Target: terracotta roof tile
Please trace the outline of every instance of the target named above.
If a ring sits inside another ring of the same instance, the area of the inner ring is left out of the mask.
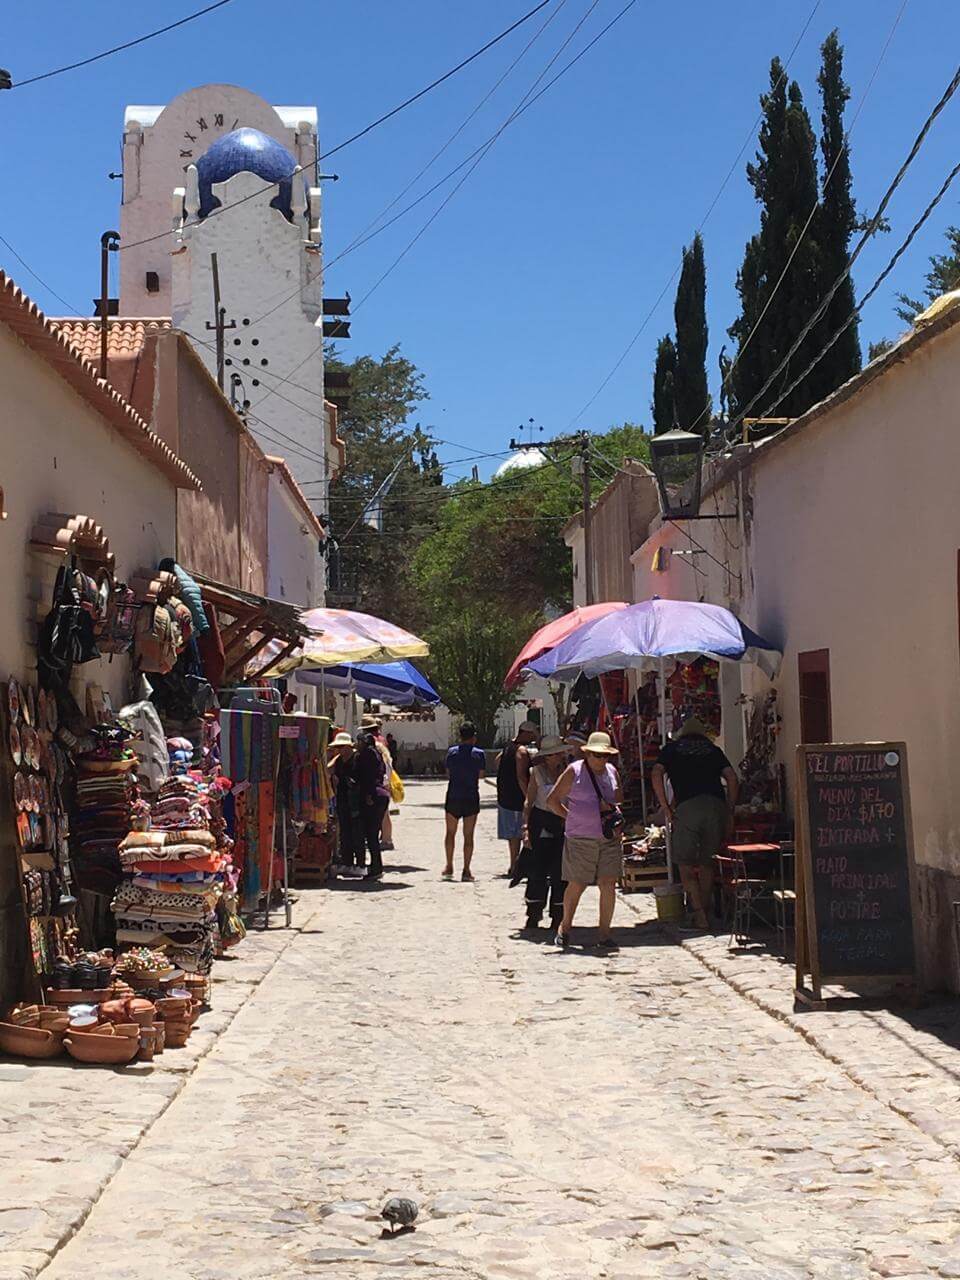
[[[129,357],[140,355],[148,334],[171,330],[172,324],[171,319],[133,319],[124,317],[108,319],[108,358]],[[49,323],[63,334],[84,358],[98,366],[100,357],[101,326],[99,319],[50,318]]]
[[[0,270],[0,322],[8,326],[22,341],[51,365],[59,375],[136,449],[152,462],[179,488],[201,489],[200,481],[183,461],[153,432],[145,421],[109,383],[98,376],[97,368],[4,272]]]

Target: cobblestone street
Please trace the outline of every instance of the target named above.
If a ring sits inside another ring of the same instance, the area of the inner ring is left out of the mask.
[[[640,1280],[641,1277],[867,1280],[868,1277],[960,1277],[960,1165],[946,1143],[854,1081],[851,1073],[629,907],[617,904],[620,952],[602,956],[591,948],[596,895],[584,897],[581,928],[567,954],[518,935],[523,894],[500,879],[506,848],[493,840],[494,810],[486,808],[478,829],[477,884],[440,881],[443,786],[413,782],[383,883],[304,892],[296,909],[299,931],[277,948],[274,963],[179,1092],[106,1180],[88,1217],[61,1249],[32,1252],[3,1223],[24,1201],[5,1197],[0,1226],[11,1251],[3,1279],[40,1272],[49,1280],[253,1280],[314,1274],[386,1280],[406,1273],[435,1280]],[[61,1071],[59,1123],[109,1105],[118,1076],[94,1069]],[[389,1194],[409,1194],[422,1206],[416,1232],[382,1240],[378,1209]],[[127,1117],[158,1077],[122,1083]],[[891,1062],[914,1051],[888,1035]],[[16,1114],[6,1114],[5,1143],[16,1138]]]

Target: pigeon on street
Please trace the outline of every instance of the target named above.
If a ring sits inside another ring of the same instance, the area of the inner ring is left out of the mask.
[[[393,1197],[388,1200],[383,1209],[381,1215],[391,1226],[391,1232],[383,1234],[395,1235],[397,1226],[404,1232],[415,1230],[414,1224],[419,1214],[419,1208],[416,1202],[406,1197]]]

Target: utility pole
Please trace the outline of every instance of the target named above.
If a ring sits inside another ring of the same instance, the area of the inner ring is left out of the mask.
[[[549,441],[535,443],[511,438],[508,446],[513,450],[546,450],[562,446],[573,447],[577,450],[569,460],[572,465],[573,476],[581,478],[582,504],[582,516],[584,535],[584,589],[585,605],[595,604],[595,579],[593,561],[591,471],[591,437],[589,431],[581,431],[574,436],[559,437]],[[547,453],[547,458],[556,465],[561,465]]]
[[[228,325],[225,321],[225,309],[221,304],[220,287],[217,254],[212,252],[211,257],[214,303],[214,322],[206,322],[206,330],[216,332],[217,382],[222,393],[225,388],[225,330],[236,328],[236,322],[232,319]]]
[[[105,231],[101,237],[101,286],[99,302],[100,322],[100,377],[106,381],[108,369],[108,318],[110,309],[109,290],[109,253],[118,251],[121,235],[116,231]]]
[[[580,436],[580,470],[582,489],[582,512],[584,539],[585,604],[589,606],[595,603],[594,594],[594,585],[592,533],[592,506],[590,452],[590,433],[582,432]]]

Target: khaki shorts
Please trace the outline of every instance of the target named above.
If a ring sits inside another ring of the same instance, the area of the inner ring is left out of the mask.
[[[719,851],[726,837],[729,811],[724,801],[712,795],[699,795],[680,803],[677,807],[671,830],[671,852],[673,861],[678,865],[708,865]]]
[[[622,873],[622,848],[620,839],[610,840],[566,836],[562,860],[562,879],[589,885],[596,884],[601,879],[619,879]]]

